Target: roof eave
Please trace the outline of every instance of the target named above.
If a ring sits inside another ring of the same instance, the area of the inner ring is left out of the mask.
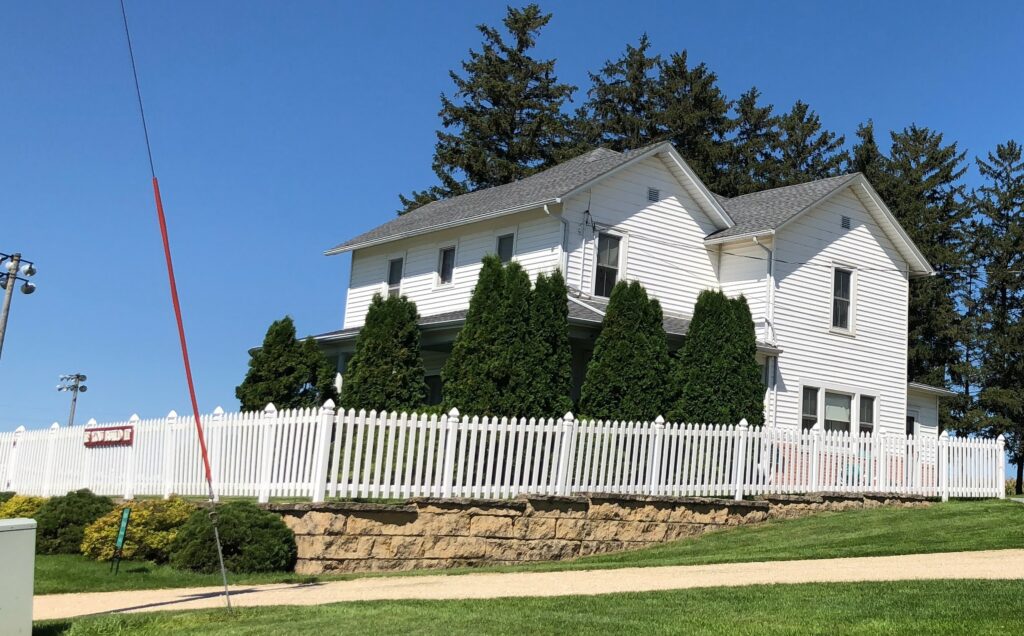
[[[957,396],[955,392],[945,388],[914,382],[908,382],[907,386],[908,390],[912,390],[933,395],[940,397],[952,397]]]
[[[715,238],[705,238],[704,241],[706,245],[712,245],[743,241],[755,238],[770,237],[774,237],[775,230],[762,230],[740,234],[726,236]]]
[[[563,197],[554,197],[504,209],[467,219],[458,220],[425,228],[410,231],[353,244],[343,244],[325,251],[324,255],[328,256],[335,255],[422,235],[504,216],[534,209],[542,208],[546,205],[561,204]]]

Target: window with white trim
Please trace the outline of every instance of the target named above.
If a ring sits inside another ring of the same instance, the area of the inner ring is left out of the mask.
[[[598,237],[597,260],[595,275],[595,281],[594,296],[609,297],[619,277],[620,259],[620,250],[621,238],[607,233],[600,233]]]
[[[835,268],[833,279],[832,329],[852,331],[853,272],[848,269]]]
[[[496,252],[502,263],[508,263],[512,258],[514,251],[514,234],[510,233],[496,237],[497,239]]]
[[[825,422],[824,427],[826,431],[836,431],[849,432],[851,428],[852,396],[847,394],[825,392]]]
[[[818,420],[818,395],[819,389],[816,387],[804,387],[802,393],[802,407],[801,411],[802,427],[805,431],[815,428]]]
[[[388,284],[388,297],[398,297],[400,294],[400,288],[403,271],[403,257],[389,260],[387,286]]]
[[[452,283],[455,264],[455,254],[456,250],[455,246],[441,248],[439,255],[438,270],[439,284],[445,285]]]
[[[861,395],[859,399],[859,432],[862,434],[870,434],[874,432],[875,406],[875,398],[872,396]]]

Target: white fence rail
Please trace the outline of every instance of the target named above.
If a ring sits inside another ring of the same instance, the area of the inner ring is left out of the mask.
[[[713,497],[818,492],[885,492],[943,497],[1004,497],[1004,439],[870,435],[725,425],[632,422],[576,421],[572,415],[547,419],[466,417],[454,410],[447,416],[351,411],[337,414],[330,402],[322,408],[278,411],[270,404],[264,412],[225,413],[220,409],[202,419],[218,496],[270,498],[403,498],[412,496],[505,498],[527,493],[560,495],[591,492]],[[166,418],[74,427],[0,433],[0,490],[47,496],[82,488],[111,496],[199,496],[207,494],[193,417],[179,417],[172,411]],[[131,445],[86,447],[86,430],[132,427]]]

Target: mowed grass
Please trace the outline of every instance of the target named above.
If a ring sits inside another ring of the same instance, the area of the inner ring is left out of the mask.
[[[388,574],[383,576],[410,576],[426,574],[459,574],[484,571],[546,571],[847,557],[1016,548],[1024,548],[1024,505],[1004,500],[956,501],[923,508],[880,508],[814,515],[798,519],[775,521],[760,525],[734,528],[644,549],[607,554],[562,562],[548,562],[518,566],[426,570]],[[120,575],[109,574],[109,565],[74,556],[41,556],[37,556],[36,594],[220,585],[219,575],[197,575],[143,562],[123,562]],[[349,579],[364,575],[306,577],[282,572],[256,575],[229,575],[229,582],[243,584]]]
[[[965,580],[758,586],[590,596],[444,601],[361,602],[307,607],[240,608],[229,614],[225,610],[104,616],[36,624],[34,634],[45,636],[77,636],[169,634],[234,636],[270,634],[523,634],[724,634],[732,635],[801,634],[1007,634],[1019,632],[1024,601],[1024,581],[987,581]]]

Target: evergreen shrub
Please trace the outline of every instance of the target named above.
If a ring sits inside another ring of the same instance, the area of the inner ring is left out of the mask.
[[[41,507],[34,517],[37,522],[37,552],[41,554],[79,554],[85,528],[115,507],[110,498],[96,495],[85,488],[65,495],[51,498]]]
[[[297,551],[294,535],[278,515],[262,510],[251,502],[233,502],[216,507],[220,537],[226,569],[234,573],[246,573],[280,571],[291,571],[296,563]],[[199,509],[192,513],[171,544],[170,563],[175,568],[204,573],[216,572],[219,567],[213,529],[208,509]]]
[[[197,508],[193,503],[177,498],[165,500],[130,501],[112,510],[86,527],[80,551],[85,555],[98,560],[105,561],[112,559],[115,551],[115,542],[119,531],[122,511],[126,506],[132,509],[121,557],[128,559],[142,559],[164,564],[169,560],[170,548],[180,528]]]

